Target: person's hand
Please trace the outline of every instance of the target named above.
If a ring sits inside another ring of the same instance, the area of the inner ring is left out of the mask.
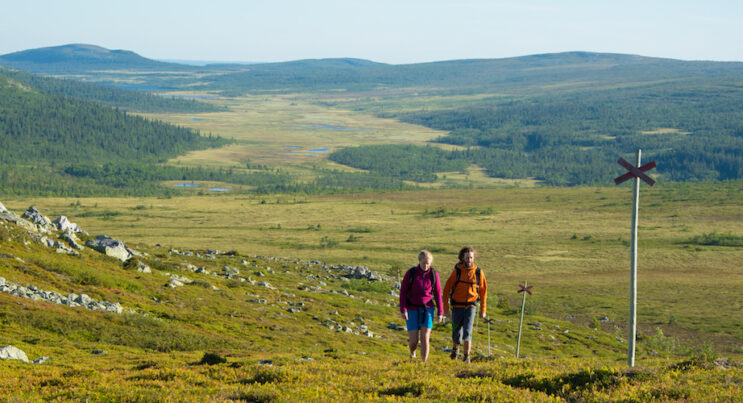
[[[408,320],[408,316],[407,309],[406,311],[402,311],[401,314],[402,319],[406,321]]]
[[[484,319],[486,318],[486,314],[483,312],[481,312],[480,315],[481,318]]]
[[[439,315],[438,318],[438,323],[442,323],[444,320],[444,315]]]
[[[445,317],[449,318],[451,314],[450,312],[445,312],[444,315]]]

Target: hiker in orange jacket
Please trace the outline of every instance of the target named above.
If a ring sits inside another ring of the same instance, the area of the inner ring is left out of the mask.
[[[486,315],[487,284],[484,273],[475,263],[476,251],[471,247],[463,247],[458,254],[459,262],[455,266],[444,287],[443,295],[444,315],[452,318],[452,332],[453,346],[450,358],[457,359],[460,345],[463,345],[463,362],[470,363],[470,357],[472,332],[476,311],[476,304],[479,298],[480,304],[480,317],[484,319]],[[451,304],[452,310],[448,312]]]

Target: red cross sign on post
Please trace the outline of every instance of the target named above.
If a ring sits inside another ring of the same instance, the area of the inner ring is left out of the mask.
[[[628,365],[634,368],[635,358],[635,352],[636,332],[637,326],[636,322],[637,282],[637,250],[639,201],[640,179],[651,186],[655,184],[655,180],[649,177],[646,172],[656,167],[656,163],[653,161],[641,166],[641,150],[637,150],[637,160],[636,167],[620,157],[618,163],[629,171],[613,180],[618,185],[634,177],[633,206],[631,248],[630,296],[630,301],[628,347]]]
[[[650,162],[639,167],[635,167],[628,162],[622,158],[618,159],[618,163],[630,171],[614,179],[615,184],[619,185],[629,179],[636,177],[643,180],[651,186],[655,184],[655,180],[654,180],[644,173],[656,167],[655,161]]]

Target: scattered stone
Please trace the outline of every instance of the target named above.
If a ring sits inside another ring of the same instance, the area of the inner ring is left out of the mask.
[[[123,261],[128,260],[132,255],[124,243],[120,241],[104,235],[99,235],[93,240],[89,240],[86,245],[100,252]]]
[[[611,322],[611,321],[608,317],[604,316],[600,318],[597,320],[600,322]]]
[[[5,292],[18,297],[30,299],[36,301],[42,301],[72,307],[76,307],[81,306],[87,309],[94,310],[112,312],[119,314],[123,312],[122,306],[118,303],[113,303],[106,301],[96,301],[84,294],[80,295],[72,294],[65,296],[53,291],[46,291],[33,286],[26,287],[10,283],[3,280],[0,284],[0,292]]]
[[[253,303],[266,304],[267,302],[267,300],[265,299],[251,299],[247,301]]]
[[[73,248],[78,250],[82,250],[83,246],[79,243],[80,241],[75,235],[73,232],[66,232],[61,235],[61,238],[65,241]]]
[[[394,330],[406,330],[406,327],[395,323],[389,323],[388,328]]]
[[[258,362],[262,365],[273,366],[273,361],[271,360],[261,360]]]
[[[8,211],[4,205],[0,202],[0,212],[4,212]]]
[[[15,347],[10,345],[0,346],[0,359],[6,359],[19,360],[28,363],[29,361],[25,353],[21,350]]]
[[[231,278],[235,276],[239,275],[240,272],[239,269],[229,266],[224,266],[222,269],[223,274],[228,278]]]
[[[147,265],[141,262],[138,262],[137,265],[137,271],[143,273],[148,274],[152,273],[152,272],[151,268]]]
[[[107,354],[107,351],[103,350],[95,350],[91,351],[91,354],[96,355],[102,355]]]
[[[43,356],[37,359],[32,361],[32,363],[37,364],[42,364],[52,358],[50,357]]]
[[[256,285],[268,288],[268,289],[275,290],[276,288],[269,283],[267,282],[259,282],[261,283],[257,283]]]
[[[301,312],[301,309],[297,308],[295,308],[291,307],[293,308],[289,308],[286,310],[290,313],[296,313]]]
[[[206,268],[202,266],[203,267],[199,267],[194,270],[195,273],[202,273],[207,275],[211,273],[206,269]]]

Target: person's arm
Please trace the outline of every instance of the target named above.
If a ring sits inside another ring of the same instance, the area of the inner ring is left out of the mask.
[[[481,318],[486,318],[487,290],[487,284],[484,272],[485,271],[481,270],[481,278],[479,288],[480,305],[481,313]]]
[[[399,297],[399,302],[400,312],[406,316],[407,316],[407,310],[406,306],[407,296],[408,284],[410,280],[410,271],[407,271],[404,276],[401,282]]]
[[[443,306],[441,292],[441,285],[439,273],[435,271],[435,283],[433,288],[434,296],[434,301],[438,311],[439,322],[441,322],[443,314]]]
[[[450,316],[449,298],[448,297],[450,294],[455,281],[455,272],[454,270],[447,280],[443,292],[442,291],[443,311],[445,316]]]

